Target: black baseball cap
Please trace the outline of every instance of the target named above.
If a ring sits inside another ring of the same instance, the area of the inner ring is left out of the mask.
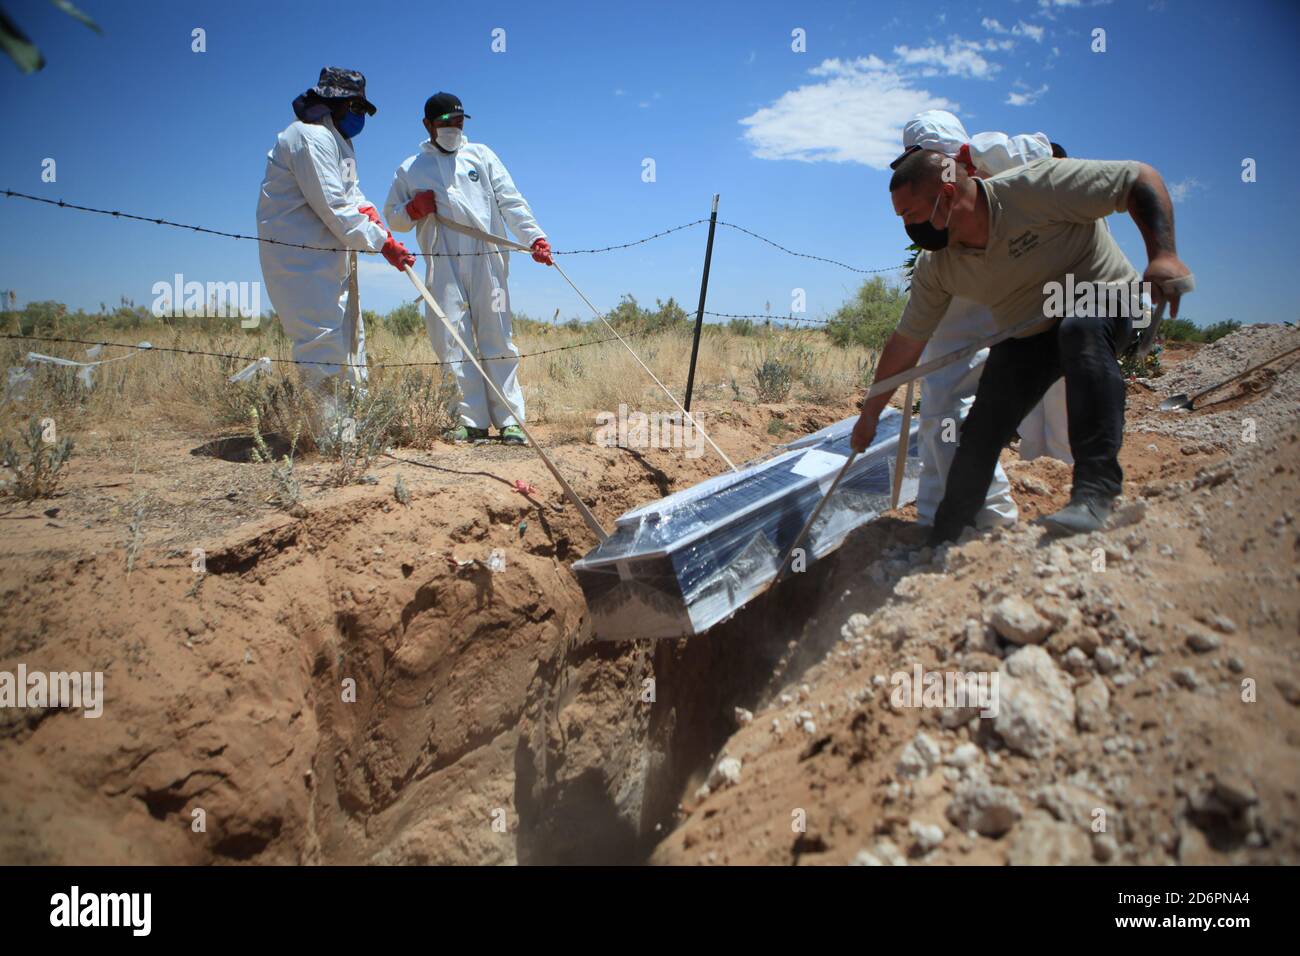
[[[445,120],[458,116],[462,116],[467,119],[472,117],[464,113],[461,100],[453,94],[445,92],[438,92],[427,99],[424,108],[425,118],[430,121]]]

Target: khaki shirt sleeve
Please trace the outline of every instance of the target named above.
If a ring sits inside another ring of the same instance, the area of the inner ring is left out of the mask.
[[[915,341],[929,341],[947,311],[953,297],[939,285],[937,275],[929,253],[923,252],[917,259],[913,273],[909,297],[896,330],[898,334]]]
[[[1025,167],[1024,173],[1013,194],[1017,205],[1026,212],[1031,211],[1044,221],[1088,223],[1127,209],[1128,196],[1139,174],[1139,163],[1132,161],[1104,161],[1077,159],[1044,159]]]

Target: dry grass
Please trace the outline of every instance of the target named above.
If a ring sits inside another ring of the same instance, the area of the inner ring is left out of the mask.
[[[134,430],[150,431],[165,423],[195,438],[248,433],[253,408],[264,432],[288,435],[301,430],[308,411],[293,365],[279,363],[249,384],[232,385],[227,378],[246,364],[245,360],[155,351],[96,368],[94,388],[87,390],[77,379],[76,370],[39,364],[25,400],[5,402],[0,410],[0,434],[11,435],[32,416],[54,418],[65,435],[93,427],[109,442],[127,441]],[[865,349],[835,347],[820,331],[806,330],[740,335],[717,326],[705,328],[695,379],[695,400],[758,401],[754,374],[765,362],[790,360],[793,386],[788,398],[826,403],[845,401],[875,360]],[[670,410],[674,407],[617,341],[524,358],[520,372],[530,420],[552,425],[553,440],[588,440],[598,411],[616,412],[621,403],[641,411]],[[381,397],[400,408],[390,438],[393,444],[428,447],[452,421],[447,408],[455,393],[443,380],[443,368],[372,368],[369,385],[372,397]],[[108,333],[78,330],[78,337],[128,342],[149,339],[155,346],[287,359],[291,348],[278,329],[249,332],[152,328]],[[680,400],[684,391],[691,348],[690,330],[672,329],[630,339],[638,354]],[[371,364],[432,362],[437,360],[425,335],[402,337],[378,327],[367,334]],[[581,328],[530,328],[517,334],[516,343],[525,354],[609,337],[603,325]],[[0,349],[0,362],[6,369],[20,364],[27,348],[84,361],[83,346],[6,341]],[[103,359],[123,354],[119,349],[104,349]]]

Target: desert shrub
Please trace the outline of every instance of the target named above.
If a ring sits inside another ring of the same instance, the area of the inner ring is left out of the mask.
[[[337,413],[327,418],[316,436],[316,446],[322,457],[331,464],[326,480],[335,487],[360,482],[373,461],[391,442],[402,412],[394,390],[385,388],[358,389],[338,382],[333,397]]]
[[[819,405],[828,406],[840,403],[852,389],[852,383],[845,380],[843,376],[827,371],[811,371],[802,378],[809,400]]]
[[[407,337],[421,333],[425,328],[421,307],[413,302],[407,302],[389,312],[383,319],[384,328],[394,335],[401,337]]]
[[[1204,341],[1202,329],[1194,324],[1191,320],[1184,318],[1173,319],[1168,318],[1161,322],[1159,330],[1160,337],[1166,341],[1175,342],[1199,342]]]
[[[650,333],[672,329],[688,328],[691,318],[671,296],[666,302],[656,299],[656,309],[652,311],[640,306],[634,296],[629,293],[622,295],[617,306],[605,314],[606,320],[621,333]]]
[[[5,492],[24,500],[50,497],[56,491],[64,476],[64,471],[73,450],[73,441],[65,435],[46,442],[46,433],[39,419],[32,416],[25,431],[20,434],[20,444],[16,444],[10,439],[6,439],[0,449],[0,464],[13,473],[13,477],[1,486]]]
[[[1242,327],[1242,323],[1235,320],[1225,320],[1205,327],[1203,333],[1205,342],[1210,343],[1214,342],[1236,331]]]
[[[301,431],[295,430],[291,437],[289,449],[278,464],[274,462],[274,456],[266,444],[261,433],[256,410],[250,410],[250,426],[254,443],[251,458],[254,463],[271,465],[270,481],[273,491],[272,495],[268,498],[269,502],[285,510],[291,509],[298,504],[301,498],[301,487],[295,472],[295,455]]]
[[[841,306],[827,323],[826,330],[832,341],[839,346],[858,345],[874,350],[880,349],[895,329],[906,303],[906,294],[899,288],[886,282],[882,277],[876,276],[863,283],[853,299]]]
[[[251,380],[235,383],[226,382],[224,375],[207,397],[212,404],[214,421],[219,425],[242,425],[247,423],[251,415],[255,415],[259,426],[265,432],[285,436],[306,431],[306,423],[310,421],[313,401],[289,365],[277,364],[270,373],[255,375]],[[235,370],[233,361],[225,373]]]
[[[457,416],[455,412],[459,391],[453,381],[436,371],[408,368],[402,370],[395,384],[397,413],[392,430],[392,443],[403,446],[427,448],[453,427]]]
[[[780,402],[786,400],[795,382],[807,375],[813,364],[813,351],[792,336],[772,335],[765,339],[756,352],[752,364],[753,378],[759,402]]]
[[[1241,328],[1243,324],[1236,320],[1226,320],[1205,326],[1198,326],[1192,320],[1185,318],[1166,319],[1160,324],[1159,335],[1164,341],[1175,342],[1190,342],[1211,343]]]

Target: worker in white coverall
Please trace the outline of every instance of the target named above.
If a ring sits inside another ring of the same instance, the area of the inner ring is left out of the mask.
[[[550,244],[501,160],[487,146],[468,141],[462,129],[466,116],[460,99],[442,91],[426,100],[423,123],[429,138],[397,168],[384,208],[386,219],[399,233],[415,227],[420,248],[428,257],[425,282],[445,316],[476,355],[507,402],[503,405],[427,305],[424,318],[436,354],[447,364],[459,388],[458,425],[449,436],[457,442],[487,440],[490,426],[497,426],[503,443],[526,444],[526,439],[517,422],[525,420],[524,398],[518,379],[519,352],[512,340],[508,287],[508,251],[499,246],[454,230],[438,222],[438,216],[502,237],[507,225],[522,243],[531,247],[534,261],[552,265]]]
[[[376,210],[359,189],[353,140],[377,108],[366,98],[363,74],[330,66],[321,70],[318,85],[293,100],[296,120],[280,133],[269,154],[257,208],[258,236],[259,250],[265,286],[286,336],[293,341],[292,353],[305,384],[315,392],[325,424],[333,420],[339,408],[338,384],[362,386],[366,379],[364,332],[360,311],[356,269],[357,251],[379,252],[398,270],[416,260],[384,227]]]
[[[973,402],[988,350],[984,350],[923,377],[918,438],[921,466],[917,503],[918,522],[931,525],[945,490],[947,473],[956,452],[961,421]],[[905,152],[890,168],[918,149],[935,150],[962,162],[974,176],[989,176],[1051,155],[1050,141],[1042,133],[1011,136],[998,132],[980,133],[971,138],[955,115],[938,109],[920,113],[905,125],[903,135]],[[1063,380],[1056,383],[1021,425],[1021,457],[1027,459],[1047,454],[1070,463]],[[987,307],[955,296],[919,361],[924,362],[961,348],[994,332],[991,312]],[[1006,474],[999,463],[976,523],[984,528],[1013,523],[1019,517]]]

